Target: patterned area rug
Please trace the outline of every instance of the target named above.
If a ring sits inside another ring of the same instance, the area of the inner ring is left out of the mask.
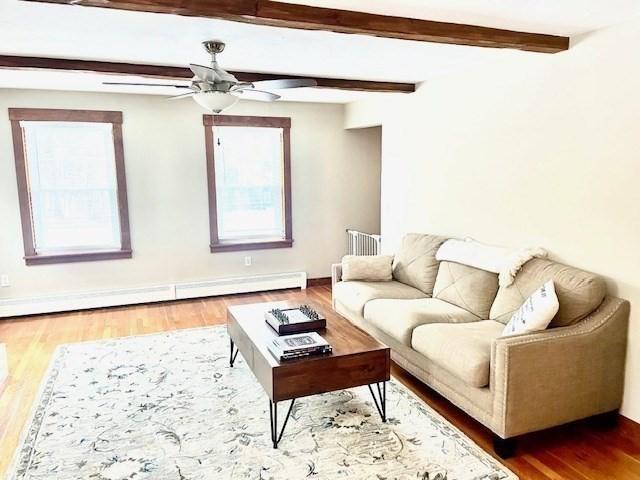
[[[211,327],[61,346],[54,357],[8,477],[12,480],[112,480],[347,479],[496,480],[517,478],[399,383],[392,380],[387,389],[389,422],[382,423],[366,386],[297,400],[278,450],[272,449],[269,430],[268,398],[240,356],[234,368],[228,367],[228,339],[225,327]]]

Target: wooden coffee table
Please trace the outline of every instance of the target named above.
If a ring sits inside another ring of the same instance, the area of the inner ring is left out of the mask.
[[[327,329],[318,331],[333,348],[334,353],[278,362],[267,348],[267,344],[277,335],[265,322],[264,313],[273,308],[289,308],[299,306],[299,303],[285,302],[272,302],[232,306],[227,308],[227,328],[230,339],[230,364],[232,368],[239,350],[245,361],[269,397],[272,448],[277,448],[283,434],[294,404],[297,398],[360,386],[367,385],[383,422],[386,422],[386,383],[390,378],[390,349],[330,309],[319,307],[310,302],[306,303],[327,317]],[[278,430],[278,402],[291,400],[283,425]]]

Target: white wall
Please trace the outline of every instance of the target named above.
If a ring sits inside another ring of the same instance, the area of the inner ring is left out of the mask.
[[[418,92],[398,102],[358,103],[349,106],[346,118],[347,127],[382,123],[382,244],[393,251],[404,233],[414,231],[473,237],[491,243],[515,246],[541,245],[549,249],[555,259],[606,275],[612,293],[630,300],[632,305],[626,386],[623,414],[640,421],[640,209],[640,57],[636,48],[640,45],[640,21],[635,21],[598,32],[577,41],[569,51],[553,55],[536,54],[505,60],[426,83]]]
[[[375,232],[379,231],[380,129],[349,131],[343,129],[343,105],[241,102],[227,112],[234,115],[291,116],[293,224],[294,248],[248,252],[210,253],[203,110],[190,100],[172,101],[156,96],[104,94],[0,89],[0,274],[10,274],[11,288],[0,288],[0,298],[27,297],[63,292],[68,293],[267,273],[306,271],[310,278],[330,276],[330,263],[340,260],[346,247],[345,229],[351,227]],[[24,266],[24,262],[12,142],[7,111],[8,107],[23,107],[120,110],[124,116],[123,133],[133,253],[132,259],[57,265]],[[244,267],[244,255],[253,256],[252,267]]]

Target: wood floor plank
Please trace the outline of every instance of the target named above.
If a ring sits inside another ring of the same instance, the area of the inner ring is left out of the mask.
[[[226,320],[226,306],[263,301],[290,300],[303,303],[311,300],[326,309],[331,309],[331,286],[323,285],[301,290],[287,290],[257,294],[246,294],[143,305],[0,320],[0,342],[7,344],[10,374],[8,382],[0,394],[0,479],[5,474],[45,372],[56,347],[61,344],[174,330],[224,324]],[[640,480],[640,425],[621,416],[616,426],[604,426],[589,420],[525,436],[519,442],[516,456],[503,462],[523,480],[578,480],[619,479]],[[490,431],[396,365],[392,365],[392,374],[433,408],[466,434],[481,447],[492,454]]]
[[[565,462],[550,454],[544,450],[540,450],[534,454],[524,454],[525,460],[543,473],[544,475],[553,480],[561,480],[565,479],[580,480],[589,480],[589,478],[581,473]]]

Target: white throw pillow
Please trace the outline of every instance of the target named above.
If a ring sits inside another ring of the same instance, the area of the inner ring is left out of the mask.
[[[545,330],[558,311],[559,307],[558,299],[555,290],[553,281],[549,280],[532,294],[513,315],[503,331],[502,336],[506,336]]]
[[[349,281],[359,280],[366,281],[392,281],[392,268],[393,256],[384,255],[368,256],[360,256],[348,255],[342,258],[342,281]]]

